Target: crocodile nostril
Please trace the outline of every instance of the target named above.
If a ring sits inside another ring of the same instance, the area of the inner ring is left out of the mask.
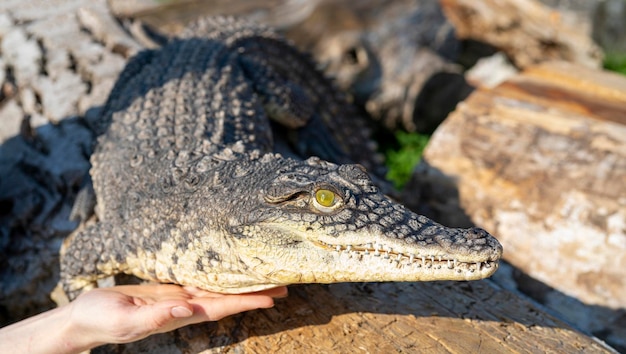
[[[475,240],[485,238],[489,236],[488,232],[480,228],[474,227],[475,228],[471,228],[466,231],[465,235],[468,240]]]

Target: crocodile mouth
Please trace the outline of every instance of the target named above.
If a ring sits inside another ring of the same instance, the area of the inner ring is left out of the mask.
[[[460,273],[488,272],[496,269],[498,265],[498,261],[489,260],[474,262],[461,261],[456,258],[429,254],[417,254],[413,253],[399,252],[388,246],[377,244],[369,243],[357,245],[350,245],[332,244],[321,241],[315,241],[316,245],[328,251],[332,251],[362,260],[367,257],[374,257],[378,258],[382,261],[386,261],[398,267],[405,266],[410,266],[425,269],[454,271]]]

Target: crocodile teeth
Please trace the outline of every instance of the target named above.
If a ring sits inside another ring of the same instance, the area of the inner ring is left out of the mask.
[[[456,259],[446,259],[440,255],[424,255],[414,254],[394,253],[392,247],[387,246],[379,243],[367,243],[363,245],[357,245],[356,250],[354,245],[337,245],[329,243],[319,242],[327,247],[346,254],[351,258],[355,256],[359,259],[363,259],[363,256],[367,256],[372,255],[376,257],[380,257],[391,262],[397,262],[398,266],[402,265],[411,266],[418,268],[437,269],[441,269],[445,267],[458,273],[467,272],[474,273],[479,272],[484,268],[492,268],[493,264],[489,262],[461,263]],[[406,258],[406,262],[402,262],[402,258]],[[417,261],[421,258],[421,262]]]

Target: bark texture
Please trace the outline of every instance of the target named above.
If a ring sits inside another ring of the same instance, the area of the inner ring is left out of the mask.
[[[611,350],[575,331],[531,304],[487,281],[469,282],[337,284],[328,286],[314,285],[291,287],[289,297],[277,303],[275,308],[231,317],[216,323],[188,327],[172,333],[157,335],[145,340],[123,346],[109,346],[100,348],[93,353],[144,353],[167,352],[198,353],[296,353],[345,353],[349,352],[388,353],[416,352],[427,353],[530,352],[607,353]]]
[[[551,60],[563,60],[589,67],[601,67],[602,52],[590,37],[591,31],[589,24],[581,26],[580,22],[571,21],[569,16],[548,7],[535,0],[508,1],[492,0],[481,1],[461,0],[440,0],[444,12],[455,28],[459,38],[476,40],[490,44],[506,53],[517,66],[523,68],[535,64]]]
[[[491,90],[481,89],[473,93],[437,130],[425,152],[425,162],[413,182],[428,196],[433,189],[445,190],[429,203],[445,224],[462,224],[469,219],[493,233],[504,244],[504,258],[527,274],[553,288],[528,289],[534,297],[558,310],[571,321],[592,332],[603,333],[603,338],[623,347],[626,278],[626,183],[626,77],[563,62],[552,62],[533,67]],[[552,296],[558,292],[570,296],[569,303],[564,296]]]

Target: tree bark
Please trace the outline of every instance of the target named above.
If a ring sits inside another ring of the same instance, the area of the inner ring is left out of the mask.
[[[550,8],[534,0],[523,0],[519,1],[509,0],[489,0],[483,1],[461,0],[440,0],[444,12],[449,20],[455,27],[458,37],[464,39],[471,39],[487,43],[503,51],[519,67],[524,68],[537,63],[553,60],[563,60],[594,68],[601,67],[602,51],[591,39],[591,29],[589,25],[582,27],[580,22],[571,22],[566,15]]]
[[[626,304],[626,232],[626,77],[562,62],[552,62],[533,67],[492,90],[478,89],[435,132],[424,154],[425,163],[414,179],[411,188],[434,198],[430,203],[440,220],[445,224],[464,222],[469,219],[493,233],[503,243],[505,259],[532,277],[553,288],[531,292],[537,299],[558,310],[568,319],[589,331],[603,332],[606,339],[626,349],[622,320]],[[445,191],[435,196],[428,192],[438,188]],[[579,321],[583,312],[587,321]]]
[[[93,353],[154,353],[180,350],[185,353],[332,353],[348,353],[352,352],[383,353],[417,352],[424,353],[533,352],[562,352],[609,353],[610,349],[572,329],[531,304],[487,280],[472,282],[384,283],[291,286],[289,298],[278,301],[274,309],[256,311],[225,319],[220,322],[188,327],[171,333],[154,336],[142,341],[122,346],[109,346],[100,348]]]

